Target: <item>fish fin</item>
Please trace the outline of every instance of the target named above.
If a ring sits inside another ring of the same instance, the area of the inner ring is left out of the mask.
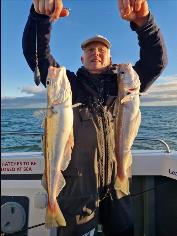
[[[41,184],[46,191],[47,189],[47,184],[45,170],[43,176],[42,174]]]
[[[147,92],[140,92],[140,94],[139,92],[140,96],[146,96],[150,94]]]
[[[117,184],[119,192],[120,190],[123,194],[127,195],[130,194],[129,187],[129,181],[127,177],[126,177],[121,180],[118,176],[117,180]]]
[[[72,108],[76,108],[76,107],[84,105],[83,103],[75,103],[77,104],[73,104],[72,107]]]
[[[42,175],[41,183],[44,188],[45,190],[47,186],[46,181],[45,174]]]
[[[63,162],[61,164],[61,170],[65,170],[68,166],[71,159],[72,150],[74,145],[74,144],[73,129],[70,134],[67,142],[65,147],[64,154]]]
[[[138,92],[136,93],[131,93],[127,95],[121,99],[121,104],[128,102],[133,100],[134,96],[137,96],[138,94],[138,96],[142,94]]]
[[[45,224],[47,228],[58,227],[62,226],[66,226],[66,222],[62,212],[61,213],[61,209],[60,209],[58,204],[56,200],[53,205],[52,207],[49,201],[48,204],[46,211]]]
[[[41,109],[40,109],[36,111],[33,113],[34,117],[38,119],[41,123],[41,127],[44,127],[44,123],[45,119],[47,113],[45,108]]]
[[[130,95],[127,95],[121,99],[121,104],[131,101],[133,98],[132,94],[128,94]]]
[[[57,179],[58,177],[57,184],[57,188],[56,192],[57,196],[58,196],[62,189],[65,185],[66,182],[64,178],[62,173],[60,172],[62,171],[58,171],[58,172],[57,176],[58,174]]]

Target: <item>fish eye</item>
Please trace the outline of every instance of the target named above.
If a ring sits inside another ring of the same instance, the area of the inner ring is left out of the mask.
[[[49,86],[51,83],[51,81],[49,80],[46,81],[46,86]]]

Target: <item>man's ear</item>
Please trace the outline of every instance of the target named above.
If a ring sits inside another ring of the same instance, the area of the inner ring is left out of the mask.
[[[83,65],[84,63],[84,58],[85,57],[81,56],[81,61]]]

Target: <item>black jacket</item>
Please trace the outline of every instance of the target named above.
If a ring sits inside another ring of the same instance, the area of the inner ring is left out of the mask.
[[[150,12],[148,22],[143,27],[139,28],[132,22],[130,23],[131,29],[137,33],[139,42],[140,50],[140,59],[135,63],[134,68],[138,74],[140,78],[141,84],[141,92],[147,90],[152,83],[157,79],[165,67],[167,63],[167,56],[163,38],[161,33],[159,29],[154,20],[154,18]],[[33,72],[36,65],[35,55],[36,45],[36,26],[37,24],[38,38],[38,47],[39,67],[41,75],[41,81],[45,87],[45,83],[49,65],[60,66],[53,57],[50,52],[50,48],[49,44],[50,40],[51,24],[49,21],[49,17],[44,15],[38,14],[34,11],[34,7],[32,5],[28,19],[24,31],[22,42],[23,52],[28,64]],[[69,80],[73,80],[77,79],[75,74],[68,70],[67,73]],[[74,82],[72,81],[72,85]]]
[[[115,71],[115,65],[111,65],[107,71],[96,76],[91,74],[83,67],[79,68],[76,74],[68,70],[67,73],[71,86],[73,98],[73,103],[82,103],[83,105],[73,109],[74,115],[74,147],[70,164],[63,174],[67,183],[59,195],[59,201],[68,224],[80,224],[85,223],[90,224],[88,228],[93,229],[95,210],[98,206],[99,201],[110,188],[116,190],[116,162],[114,152],[114,109],[113,102],[117,94],[117,77]],[[131,27],[138,35],[140,50],[140,60],[135,63],[134,68],[140,77],[141,85],[141,91],[145,91],[160,74],[165,67],[167,63],[166,51],[164,45],[161,33],[154,21],[153,17],[150,13],[147,24],[141,28],[137,28],[132,22]],[[49,22],[49,17],[35,13],[33,5],[23,34],[23,51],[30,68],[34,71],[36,64],[35,56],[36,44],[36,23],[38,32],[38,49],[39,67],[41,75],[41,81],[45,87],[46,78],[49,66],[59,66],[51,54],[49,45],[51,26]]]

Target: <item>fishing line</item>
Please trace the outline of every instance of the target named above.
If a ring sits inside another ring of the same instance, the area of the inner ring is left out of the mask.
[[[40,84],[41,78],[39,69],[38,64],[38,39],[37,35],[38,36],[37,32],[38,34],[37,21],[36,19],[36,36],[35,42],[36,40],[35,53],[35,64],[34,77],[34,81],[37,86]]]

